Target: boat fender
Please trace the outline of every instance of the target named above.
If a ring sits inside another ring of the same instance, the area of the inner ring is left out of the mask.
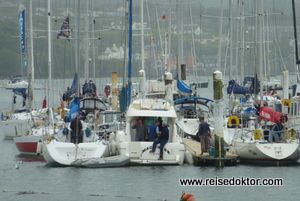
[[[195,197],[191,194],[183,192],[183,193],[181,197],[181,201],[196,201]]]
[[[240,119],[236,116],[231,116],[228,120],[228,125],[229,127],[236,126],[240,126]],[[233,123],[234,120],[235,123]]]
[[[296,130],[292,129],[290,129],[286,131],[285,134],[285,138],[288,139],[295,140],[297,136],[297,134]]]
[[[291,103],[289,99],[283,99],[281,102],[283,106],[288,106],[289,109],[291,104]]]
[[[110,143],[108,143],[108,147],[109,153],[112,153],[112,144]]]
[[[190,165],[194,164],[193,156],[192,155],[190,151],[186,150],[185,155],[184,161],[185,163]]]
[[[112,150],[111,149],[112,155],[116,155],[116,148],[117,144],[115,140],[113,140],[111,144]]]
[[[86,137],[89,137],[90,136],[92,131],[90,130],[92,129],[86,128],[85,131]]]
[[[41,154],[42,152],[42,145],[43,147],[42,143],[38,143],[37,146],[36,154],[37,152],[37,154]]]
[[[115,133],[113,132],[109,134],[109,142],[111,143],[115,138]]]
[[[64,129],[63,127],[62,133],[65,135],[67,135],[69,131],[67,127],[65,127]]]

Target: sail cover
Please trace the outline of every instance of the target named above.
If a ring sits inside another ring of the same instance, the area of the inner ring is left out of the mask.
[[[189,94],[191,89],[190,88],[187,84],[180,79],[178,79],[177,82],[177,87],[179,90],[179,91],[184,93]]]
[[[77,73],[75,73],[71,87],[72,88],[70,88],[65,92],[64,93],[62,99],[65,101],[69,101],[73,99],[75,94],[77,93],[78,89],[78,80]]]
[[[280,112],[278,112],[266,106],[262,107],[260,107],[259,112],[260,110],[259,115],[260,119],[266,119],[264,120],[270,121],[274,123],[285,123],[287,120],[287,116]]]
[[[230,94],[232,93],[237,94],[245,95],[250,93],[249,89],[245,87],[243,87],[237,84],[234,80],[230,80],[229,83],[228,87],[227,88],[227,93]]]

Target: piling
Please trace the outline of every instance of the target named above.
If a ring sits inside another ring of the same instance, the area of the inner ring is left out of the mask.
[[[113,72],[111,75],[112,79],[112,110],[116,110],[120,109],[118,107],[118,76],[117,72]]]
[[[223,96],[222,92],[223,88],[222,77],[222,72],[218,71],[215,71],[213,75],[213,79],[214,97],[214,123],[215,121],[214,129],[215,149],[215,158],[224,158],[225,156],[224,144],[223,125]],[[215,166],[218,167],[223,167],[224,165],[224,161],[222,160],[215,160]]]
[[[138,73],[139,81],[139,98],[140,98],[144,99],[146,96],[146,83],[145,72],[144,70],[140,70]]]

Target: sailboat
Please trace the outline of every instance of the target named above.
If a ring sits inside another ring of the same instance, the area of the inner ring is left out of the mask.
[[[257,124],[257,119],[255,115],[251,115],[247,127],[243,128],[234,127],[241,132],[232,143],[232,150],[239,155],[240,162],[263,165],[264,164],[280,166],[278,165],[286,165],[297,164],[297,162],[300,158],[300,143],[298,134],[299,130],[299,122],[295,119],[299,119],[300,114],[296,108],[299,104],[300,99],[297,93],[298,88],[294,91],[294,95],[289,101],[288,92],[289,88],[288,83],[288,70],[283,70],[283,88],[284,96],[282,102],[282,106],[283,112],[278,112],[267,106],[261,104],[259,108],[259,120],[266,123]],[[263,50],[260,42],[260,52]],[[262,37],[262,32],[260,32],[260,40]],[[293,12],[295,12],[294,5],[293,6]],[[260,57],[260,65],[262,61]]]
[[[65,118],[65,122],[62,128],[50,135],[48,139],[43,142],[43,156],[47,163],[48,164],[71,166],[91,166],[95,167],[98,160],[98,165],[105,161],[104,157],[108,157],[116,154],[114,135],[114,130],[118,129],[121,113],[119,112],[110,110],[104,101],[97,96],[95,85],[91,82],[88,82],[88,69],[84,70],[87,74],[85,78],[85,83],[82,89],[82,97],[79,97],[79,93],[78,78],[76,78],[77,81],[71,89],[64,94],[67,101],[70,97],[69,95],[74,93],[76,96],[71,97],[72,101],[70,105],[70,109]],[[73,119],[75,119],[77,114],[81,114],[82,132],[82,142],[71,142],[70,136],[72,131],[70,125]],[[77,71],[78,73],[79,56],[76,61],[77,65]],[[80,11],[80,3],[77,3],[78,9]],[[88,10],[88,0],[85,4]],[[79,37],[79,28],[77,31],[77,37]],[[87,46],[85,49],[86,53],[89,51]],[[78,51],[79,53],[79,45],[77,43]],[[72,40],[69,34],[68,39]],[[88,59],[88,55],[84,58]],[[80,20],[80,13],[78,13],[79,17]]]
[[[42,122],[38,115],[38,113],[41,111],[33,110],[33,84],[34,77],[33,50],[32,48],[30,53],[31,57],[29,64],[31,71],[28,76],[30,81],[27,87],[20,88],[16,88],[12,89],[13,92],[12,107],[11,111],[6,112],[6,115],[2,115],[2,126],[4,137],[7,139],[12,139],[17,136],[21,136],[29,133],[33,125],[34,127],[34,122]],[[20,37],[22,43],[22,50],[25,51],[25,10],[23,10],[19,16],[19,20],[22,25],[22,29]],[[22,97],[23,99],[21,108],[17,109],[13,106],[17,103],[17,95]],[[32,41],[32,31],[30,31],[30,36],[29,38],[31,45],[33,48]],[[30,26],[30,30],[32,30],[32,24],[31,21],[33,17],[29,17]],[[24,65],[27,66],[26,61],[26,57],[24,56]],[[30,16],[31,16],[31,12],[29,12]]]

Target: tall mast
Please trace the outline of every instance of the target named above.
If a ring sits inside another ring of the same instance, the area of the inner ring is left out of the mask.
[[[296,20],[295,6],[295,2],[296,1],[292,0],[293,17],[293,19],[294,32],[295,48],[295,54],[297,69],[297,83],[299,83],[300,77],[299,78],[300,65],[299,67],[300,63],[298,53],[298,48],[297,35]]]

